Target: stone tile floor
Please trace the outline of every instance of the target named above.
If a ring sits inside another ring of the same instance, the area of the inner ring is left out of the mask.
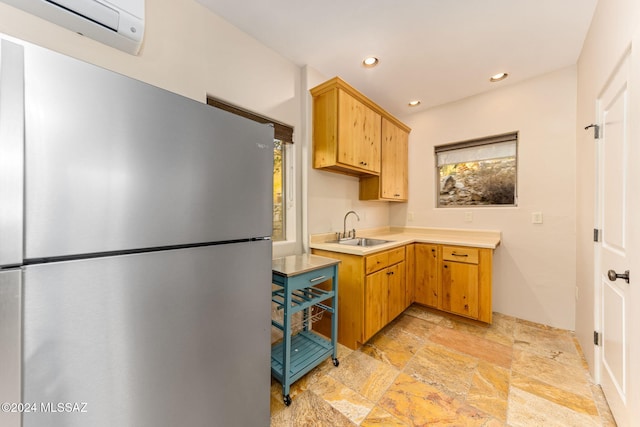
[[[489,326],[448,315],[413,304],[406,311],[363,346],[354,351],[339,345],[339,367],[334,367],[330,358],[291,386],[292,403],[288,408],[283,404],[281,384],[272,379],[271,396],[271,426],[507,426],[616,426],[599,386],[593,384],[578,343],[571,331],[561,330],[495,313],[493,324]]]

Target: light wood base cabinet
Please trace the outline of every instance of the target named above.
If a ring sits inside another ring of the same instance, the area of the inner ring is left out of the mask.
[[[492,259],[493,251],[489,249],[441,245],[416,244],[416,266],[415,301],[428,306],[488,323],[492,322]]]
[[[431,244],[415,243],[415,288],[414,301],[431,307],[438,308],[440,304],[439,300],[440,292],[439,280],[440,278],[441,248],[439,245]]]
[[[406,279],[405,248],[401,247],[365,257],[365,269],[366,273],[365,282],[365,306],[364,310],[365,316],[363,342],[365,342],[392,320],[406,309]]]
[[[414,302],[488,323],[492,322],[492,249],[420,243],[416,243],[364,256],[313,249],[311,253],[341,260],[339,271],[338,316],[338,342],[352,349],[356,349],[367,341]],[[320,333],[330,336],[331,317],[328,313],[312,327]]]
[[[410,303],[407,297],[406,278],[405,247],[401,247],[366,256],[360,256],[314,249],[313,254],[334,258],[342,261],[339,271],[338,314],[338,342],[352,349],[356,349],[406,309]],[[323,319],[314,325],[314,329],[325,335],[329,333],[330,316],[326,315]]]
[[[415,300],[415,278],[416,274],[415,253],[416,244],[410,244],[405,246],[406,279],[405,294],[405,306],[407,307],[411,305]]]

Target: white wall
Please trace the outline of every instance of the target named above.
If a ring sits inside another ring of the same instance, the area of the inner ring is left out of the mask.
[[[409,203],[400,205],[392,205],[390,217],[392,225],[433,227],[493,229],[502,231],[502,242],[494,254],[493,305],[494,311],[561,328],[573,329],[575,316],[575,162],[576,67],[569,67],[518,84],[514,84],[483,94],[401,118],[412,128],[409,141]],[[433,146],[503,133],[519,131],[518,160],[518,206],[498,208],[487,207],[436,209],[435,161]],[[543,212],[544,224],[531,224],[531,214],[536,211]],[[464,214],[467,210],[473,213],[473,223],[464,222]],[[407,221],[407,212],[413,212],[414,221]]]
[[[634,51],[640,49],[640,2],[633,0],[600,0],[598,4],[578,62],[577,120],[576,125],[577,141],[577,223],[576,256],[577,285],[579,289],[579,297],[576,313],[576,334],[583,349],[592,374],[594,373],[595,351],[593,344],[593,333],[595,329],[594,306],[596,302],[594,296],[594,244],[592,240],[592,231],[595,225],[594,212],[595,155],[593,133],[584,131],[584,126],[596,122],[596,100],[606,81],[635,36]],[[631,315],[638,316],[637,307],[630,307]],[[640,397],[636,395],[636,403]]]
[[[301,69],[294,64],[220,18],[193,0],[154,0],[146,2],[146,27],[143,45],[139,56],[129,55],[9,6],[0,2],[0,32],[93,63],[202,102],[210,95],[293,126],[296,132],[301,132]],[[295,244],[274,244],[274,254],[291,253],[302,248],[299,238]],[[301,186],[297,185],[296,201],[301,198]],[[297,163],[301,161],[301,149],[296,149]],[[301,223],[298,217],[298,230]]]

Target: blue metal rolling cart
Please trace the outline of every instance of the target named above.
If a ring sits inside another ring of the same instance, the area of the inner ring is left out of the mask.
[[[338,268],[339,260],[308,254],[274,259],[272,263],[272,281],[275,286],[272,292],[272,300],[275,304],[277,312],[281,313],[282,321],[272,319],[272,325],[283,331],[283,340],[272,346],[271,357],[271,374],[282,384],[284,404],[288,406],[292,401],[289,393],[291,384],[331,356],[335,366],[340,365],[337,356],[337,322]],[[311,323],[325,311],[332,314],[331,331],[331,340],[311,331]],[[301,330],[293,335],[292,328],[293,315],[300,312]],[[331,288],[317,286],[331,279]]]

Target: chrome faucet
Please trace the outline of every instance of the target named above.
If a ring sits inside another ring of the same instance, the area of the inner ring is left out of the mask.
[[[355,228],[351,230],[347,233],[346,226],[347,217],[348,217],[350,213],[355,215],[358,221],[360,221],[358,214],[354,211],[353,210],[346,213],[344,219],[344,226],[342,236],[338,231],[338,239],[356,238],[356,232]]]

